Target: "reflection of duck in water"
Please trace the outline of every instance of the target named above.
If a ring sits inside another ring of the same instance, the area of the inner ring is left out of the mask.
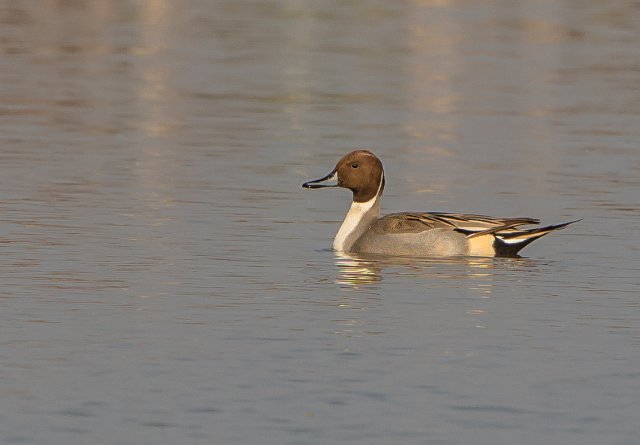
[[[450,256],[457,255],[480,256],[516,256],[519,251],[533,241],[553,231],[563,228],[576,221],[536,228],[520,229],[522,225],[538,224],[539,220],[527,217],[511,218],[499,218],[470,214],[407,212],[390,214],[380,218],[380,201],[385,185],[384,171],[380,160],[371,151],[359,150],[345,155],[338,163],[332,172],[320,179],[302,184],[306,188],[343,187],[353,191],[353,202],[334,240],[333,247],[336,251],[345,252],[413,256]]]
[[[335,281],[339,284],[356,287],[363,285],[375,285],[383,280],[383,273],[384,269],[400,270],[403,275],[411,275],[418,278],[429,279],[451,279],[455,281],[457,287],[466,287],[468,279],[475,280],[489,278],[492,270],[497,267],[502,268],[495,258],[483,257],[449,257],[413,258],[409,257],[363,254],[352,254],[344,252],[335,252],[335,263],[338,268],[338,274]],[[521,258],[516,259],[506,259],[509,267],[520,266],[530,269],[538,264],[523,261],[531,261]]]
[[[378,261],[374,259],[368,259],[342,252],[336,252],[335,264],[340,272],[336,278],[336,283],[351,286],[368,285],[377,283],[382,280],[381,273],[382,268]]]

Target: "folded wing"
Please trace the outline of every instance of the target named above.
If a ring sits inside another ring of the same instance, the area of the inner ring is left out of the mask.
[[[469,238],[472,245],[480,245],[488,242],[495,255],[504,256],[516,256],[518,251],[533,241],[553,231],[564,228],[577,221],[535,228],[521,228],[521,226],[539,224],[539,219],[527,217],[502,218],[473,214],[443,213],[437,212],[404,212],[386,215],[376,222],[372,229],[384,233],[419,233],[426,230],[441,229],[446,229],[458,232]]]

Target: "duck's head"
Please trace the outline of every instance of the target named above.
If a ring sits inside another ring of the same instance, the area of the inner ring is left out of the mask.
[[[353,192],[353,201],[358,202],[366,202],[381,195],[384,188],[384,170],[381,162],[374,154],[367,150],[357,150],[349,153],[340,159],[333,171],[324,177],[319,179],[307,182],[302,185],[305,188],[341,187],[349,189]]]

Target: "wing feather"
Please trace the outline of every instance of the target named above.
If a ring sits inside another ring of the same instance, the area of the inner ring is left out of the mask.
[[[471,237],[500,232],[524,225],[533,224],[538,224],[539,220],[527,217],[507,218],[497,218],[484,215],[432,212],[405,212],[386,215],[379,220],[377,224],[383,231],[396,233],[417,232],[433,229],[447,229],[457,231]]]

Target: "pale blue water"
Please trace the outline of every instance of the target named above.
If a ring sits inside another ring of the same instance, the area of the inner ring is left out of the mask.
[[[0,444],[312,444],[637,445],[640,395],[640,245],[636,227],[640,214],[640,9],[635,2],[351,2],[245,1],[4,2],[0,12]],[[429,210],[537,217],[550,224],[584,217],[582,222],[530,245],[521,259],[382,259],[339,257],[330,250],[331,241],[349,204],[347,190],[303,191],[301,183],[328,173],[343,153],[362,146],[375,151],[384,162],[387,179],[383,208],[387,211]]]

